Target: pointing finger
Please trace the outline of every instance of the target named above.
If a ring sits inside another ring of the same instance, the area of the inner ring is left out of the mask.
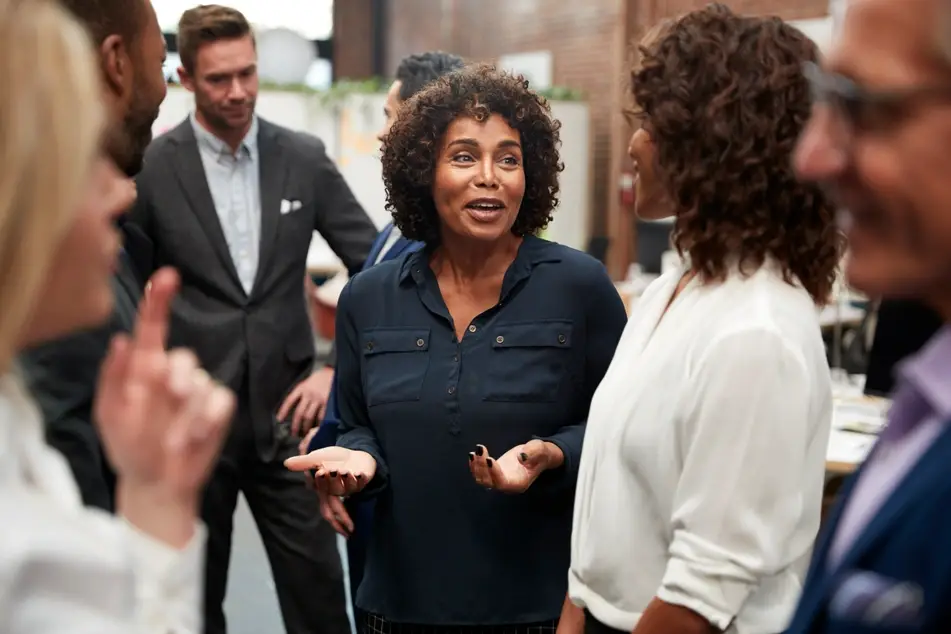
[[[151,277],[148,289],[140,305],[133,334],[134,345],[138,348],[151,351],[164,350],[167,338],[172,301],[179,289],[180,281],[178,274],[174,269],[166,267],[159,270]]]

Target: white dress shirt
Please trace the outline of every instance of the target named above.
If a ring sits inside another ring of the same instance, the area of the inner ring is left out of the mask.
[[[775,267],[769,263],[748,277],[733,272],[723,284],[704,285],[694,278],[663,313],[684,271],[680,266],[653,283],[636,304],[608,371],[596,392],[590,408],[575,503],[569,593],[572,601],[612,628],[630,632],[653,598],[691,609],[719,629],[738,634],[774,634],[784,630],[798,600],[812,545],[819,527],[826,451],[832,416],[831,380],[819,327],[818,310],[803,288],[785,283]]]
[[[65,460],[45,443],[40,414],[16,375],[0,376],[0,597],[0,632],[7,634],[193,634],[201,631],[200,603],[205,529],[199,528],[193,541],[182,551],[174,550],[144,535],[127,522],[97,510],[84,508],[74,479]]]

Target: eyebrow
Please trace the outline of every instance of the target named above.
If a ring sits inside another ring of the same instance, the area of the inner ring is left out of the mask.
[[[448,147],[459,146],[474,148],[478,148],[479,144],[475,139],[469,138],[460,138],[452,141]],[[511,139],[506,139],[498,144],[497,148],[512,148],[521,149],[521,146],[519,142]]]

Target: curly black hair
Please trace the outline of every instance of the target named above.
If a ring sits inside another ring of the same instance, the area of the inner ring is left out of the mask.
[[[692,265],[704,281],[723,280],[731,263],[738,260],[742,271],[759,267],[769,255],[781,264],[786,282],[798,280],[818,304],[829,300],[845,241],[835,222],[835,209],[817,186],[797,182],[792,165],[792,153],[811,111],[810,87],[802,72],[803,62],[818,60],[817,46],[803,33],[775,17],[739,17],[723,4],[714,4],[668,22],[641,43],[639,64],[632,70],[633,117],[641,122],[657,148],[657,169],[676,210],[673,241],[681,255],[688,254]]]
[[[400,62],[395,75],[395,79],[401,82],[399,97],[401,101],[406,101],[427,85],[439,77],[450,72],[463,68],[465,64],[461,57],[440,51],[430,51],[407,56]]]
[[[559,174],[563,169],[559,153],[561,123],[552,118],[548,102],[529,88],[529,83],[523,77],[514,75],[487,64],[475,64],[442,76],[415,95],[403,105],[383,144],[382,169],[387,195],[386,209],[392,214],[394,223],[407,239],[422,241],[432,248],[440,242],[440,222],[432,194],[436,163],[445,132],[451,123],[459,117],[471,117],[481,121],[496,113],[519,133],[524,161],[526,190],[511,232],[520,236],[533,234],[546,227],[558,202]]]

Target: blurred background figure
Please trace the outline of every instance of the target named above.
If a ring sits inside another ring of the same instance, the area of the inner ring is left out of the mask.
[[[404,104],[384,140],[383,170],[393,222],[407,239],[423,242],[426,247],[376,266],[352,279],[341,297],[338,316],[337,393],[340,416],[338,445],[287,461],[293,470],[315,469],[323,516],[347,534],[338,495],[378,496],[364,578],[356,598],[366,632],[453,632],[472,627],[491,632],[554,632],[566,584],[572,500],[590,396],[604,374],[626,320],[625,310],[602,265],[586,254],[534,237],[551,219],[559,190],[558,122],[552,120],[547,104],[522,79],[486,65],[475,65],[439,78]]]
[[[832,419],[832,392],[817,308],[830,299],[843,244],[832,208],[817,186],[797,183],[791,166],[792,152],[809,115],[812,100],[801,64],[819,59],[816,45],[778,18],[742,17],[720,3],[663,24],[642,42],[640,61],[631,74],[636,129],[629,143],[637,179],[636,213],[645,218],[673,217],[673,241],[684,260],[646,289],[635,307],[618,351],[592,402],[575,504],[569,594],[559,632],[633,632],[637,634],[685,634],[718,631],[758,634],[781,632],[794,608],[819,523],[827,446]]]
[[[940,0],[857,0],[847,5],[841,32],[821,67],[806,67],[816,101],[811,120],[797,150],[795,164],[802,179],[822,184],[841,206],[851,250],[846,271],[849,284],[873,297],[917,301],[935,311],[944,324],[925,346],[899,366],[887,425],[869,458],[843,491],[843,502],[832,515],[819,543],[797,612],[787,632],[943,632],[951,628],[951,551],[945,538],[951,528],[951,329],[951,189],[946,176],[951,168],[951,6]]]
[[[145,235],[122,215],[116,219],[122,233],[122,248],[113,282],[114,304],[112,316],[104,325],[29,349],[19,359],[28,386],[36,398],[46,422],[46,436],[49,443],[65,456],[75,477],[85,504],[108,510],[114,510],[115,476],[105,457],[99,437],[91,418],[96,379],[110,339],[115,333],[131,331],[143,285],[152,268],[152,244]],[[153,8],[149,0],[62,0],[62,4],[87,28],[96,47],[100,87],[109,120],[105,143],[109,156],[125,174],[131,176],[140,171],[145,150],[152,137],[152,127],[166,93],[166,86],[158,68],[165,56],[165,43]]]
[[[76,483],[63,457],[43,441],[43,422],[16,369],[15,357],[21,350],[101,325],[110,318],[115,300],[111,280],[122,243],[115,222],[135,198],[135,188],[103,150],[124,132],[106,127],[94,55],[87,33],[54,1],[0,1],[0,81],[13,88],[0,94],[0,145],[5,153],[0,180],[0,360],[0,511],[4,520],[4,536],[0,543],[0,630],[14,634],[64,631],[197,634],[200,630],[201,567],[205,538],[196,516],[201,493],[234,412],[234,395],[207,377],[190,352],[164,350],[170,304],[179,284],[175,271],[161,270],[152,279],[152,290],[135,323],[133,334],[114,337],[96,389],[95,414],[107,456],[117,475],[117,518],[83,506]],[[107,59],[113,70],[132,71],[120,46]]]

